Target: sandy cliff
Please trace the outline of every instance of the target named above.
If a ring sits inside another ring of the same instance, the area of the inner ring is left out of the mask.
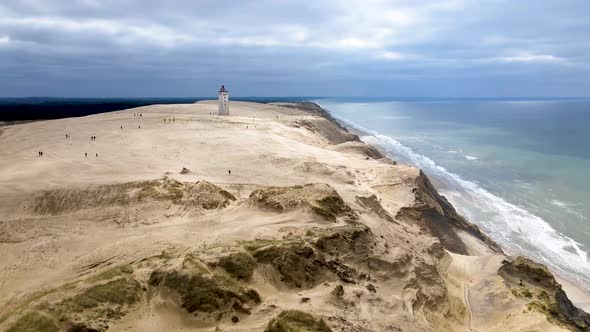
[[[397,164],[349,133],[316,104],[264,104],[231,102],[231,117],[214,116],[216,103],[202,102],[192,105],[159,105],[85,117],[3,126],[0,141],[0,329],[11,331],[406,331],[549,331],[589,329],[590,316],[574,306],[547,268],[522,258],[505,257],[500,247],[462,216],[436,191],[425,174],[411,166]]]

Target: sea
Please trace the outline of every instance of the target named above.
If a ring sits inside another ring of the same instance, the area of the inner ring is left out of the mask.
[[[549,266],[560,275],[590,290],[590,262],[587,254],[590,249],[590,99],[403,99],[325,98],[315,100],[350,129],[358,133],[363,141],[379,147],[395,160],[420,167],[430,177],[444,196],[467,218],[482,229],[509,254],[526,256]]]

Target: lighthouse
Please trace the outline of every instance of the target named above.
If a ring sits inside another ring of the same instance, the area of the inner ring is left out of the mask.
[[[229,93],[225,88],[223,84],[220,89],[218,94],[219,102],[218,115],[229,115]]]

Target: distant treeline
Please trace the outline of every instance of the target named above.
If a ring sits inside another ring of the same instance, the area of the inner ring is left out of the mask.
[[[94,114],[121,110],[149,105],[160,104],[189,104],[200,100],[213,99],[217,97],[204,97],[202,98],[128,98],[123,99],[103,98],[98,99],[92,98],[0,98],[0,121],[42,120],[84,116]],[[243,98],[233,98],[233,100],[264,102],[299,101],[307,99],[302,97],[275,98],[251,97],[245,97]]]
[[[94,114],[121,110],[155,104],[178,103],[193,103],[200,99],[72,99],[50,98],[23,98],[11,99],[0,99],[0,121],[34,120],[53,119],[84,116]]]

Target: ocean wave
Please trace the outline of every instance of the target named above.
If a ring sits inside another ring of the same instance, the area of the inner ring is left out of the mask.
[[[561,200],[552,199],[554,200],[550,200],[550,203],[555,206],[560,208],[569,213],[576,216],[577,217],[582,219],[586,219],[586,217],[581,213],[575,210],[576,207],[580,205],[577,204],[560,201]]]
[[[463,155],[463,151],[461,150],[447,150],[448,153],[455,154],[460,154],[466,159],[471,161],[480,159],[479,158],[479,157],[467,155]]]
[[[515,205],[481,187],[477,183],[467,180],[437,164],[431,159],[412,150],[395,139],[339,118],[344,124],[361,133],[361,139],[367,143],[379,146],[394,158],[399,157],[420,168],[430,175],[446,182],[445,190],[441,192],[447,195],[452,204],[470,220],[479,226],[511,254],[522,254],[537,260],[576,279],[587,287],[590,287],[590,264],[588,260],[588,253],[582,249],[582,245],[564,234],[558,232],[546,221],[523,208]]]

